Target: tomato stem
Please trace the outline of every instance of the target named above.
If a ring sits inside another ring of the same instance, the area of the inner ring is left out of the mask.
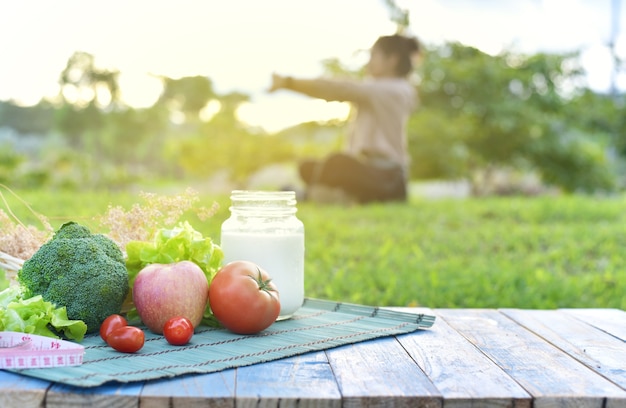
[[[276,292],[276,290],[271,286],[268,284],[273,280],[270,278],[271,279],[263,280],[262,272],[258,266],[257,267],[258,276],[256,277],[249,275],[257,284],[260,291],[264,291],[270,295],[271,296],[276,296],[271,292]]]

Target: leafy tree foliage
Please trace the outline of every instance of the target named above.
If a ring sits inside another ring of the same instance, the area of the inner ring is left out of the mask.
[[[167,124],[167,112],[157,105],[146,109],[135,109],[128,107],[107,113],[107,121],[106,133],[101,135],[103,152],[113,163],[120,165],[126,164],[143,163],[149,164],[160,155],[160,148]]]
[[[109,70],[96,67],[93,55],[88,53],[79,51],[74,53],[68,60],[66,66],[60,75],[59,82],[61,86],[61,96],[63,100],[77,106],[84,106],[95,102],[100,107],[105,107],[119,102],[119,89],[118,80],[119,72],[115,70]]]
[[[75,52],[69,59],[59,78],[60,90],[60,98],[62,102],[62,106],[58,113],[57,124],[59,131],[66,136],[70,145],[78,149],[93,145],[94,140],[88,141],[89,136],[96,138],[93,132],[101,129],[104,124],[102,108],[115,105],[119,99],[118,72],[99,68],[95,66],[93,55],[83,52]]]
[[[411,116],[408,128],[413,179],[469,179],[475,182],[476,191],[480,190],[480,183],[500,168],[536,172],[546,182],[570,191],[612,190],[616,183],[616,163],[623,165],[626,154],[626,100],[595,93],[583,87],[577,54],[557,55],[544,54],[524,55],[506,52],[494,56],[457,43],[428,48],[417,73],[421,107]],[[238,108],[249,100],[249,95],[237,92],[220,95],[215,92],[212,81],[206,77],[163,78],[163,93],[151,108],[133,109],[119,100],[118,71],[99,68],[90,54],[78,52],[72,55],[60,76],[61,91],[57,101],[43,102],[33,107],[20,107],[9,102],[0,103],[0,126],[9,126],[23,133],[60,133],[67,143],[67,149],[40,161],[46,170],[55,169],[53,181],[66,175],[71,185],[123,185],[141,177],[172,178],[206,178],[226,168],[232,180],[243,186],[251,173],[270,163],[295,160],[303,156],[319,156],[338,146],[346,127],[344,123],[307,123],[274,136],[246,127],[237,117]],[[337,58],[323,61],[328,75],[361,78],[365,71],[347,69]],[[3,177],[9,177],[24,160],[7,154],[4,160]],[[398,7],[390,9],[400,32],[408,21],[408,14]],[[209,103],[220,107],[209,120],[202,114]]]
[[[157,103],[166,104],[169,110],[184,114],[187,121],[197,120],[200,113],[210,100],[216,96],[213,90],[212,82],[209,78],[202,76],[194,76],[192,77],[186,77],[175,79],[164,77],[161,78],[164,83],[164,90],[161,97]]]
[[[388,8],[389,12],[389,17],[392,22],[396,24],[398,33],[402,33],[409,27],[410,21],[409,11],[407,9],[403,9],[397,5],[396,1],[392,0],[384,0],[384,5]]]
[[[20,106],[10,102],[4,102],[0,101],[0,127],[5,126],[11,128],[20,134],[44,134],[50,131],[54,126],[54,116],[55,112],[53,107],[48,101],[42,101],[33,106]]]
[[[9,183],[11,180],[15,171],[18,167],[24,160],[23,156],[15,152],[8,144],[0,143],[0,183],[5,184]]]
[[[200,125],[197,129],[197,133],[191,137],[179,141],[172,149],[175,153],[177,160],[186,173],[195,176],[207,176],[227,168],[230,178],[236,183],[243,186],[248,176],[263,167],[272,163],[289,160],[293,160],[292,147],[280,139],[272,135],[255,134],[240,123],[236,115],[237,109],[241,104],[250,100],[247,95],[237,92],[233,92],[219,97],[220,109],[209,121]]]
[[[85,149],[94,144],[90,143],[96,135],[93,133],[98,131],[102,128],[104,119],[103,113],[92,100],[84,107],[80,107],[70,104],[63,104],[57,112],[56,122],[58,130],[64,135],[71,147],[79,150]]]
[[[539,54],[528,56],[505,53],[495,56],[488,55],[474,48],[455,43],[451,43],[429,50],[420,71],[421,78],[420,89],[422,108],[412,119],[410,129],[411,155],[414,161],[413,178],[431,177],[473,178],[480,174],[488,174],[499,167],[508,167],[539,172],[545,181],[570,191],[581,190],[612,189],[614,180],[609,161],[604,153],[606,145],[603,140],[594,139],[582,129],[566,121],[572,99],[576,97],[577,83],[582,72],[576,63],[577,54],[559,55]]]

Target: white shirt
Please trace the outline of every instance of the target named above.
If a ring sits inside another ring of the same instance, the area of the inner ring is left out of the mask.
[[[417,94],[415,89],[405,78],[382,78],[366,80],[362,82],[320,79],[316,81],[316,88],[314,96],[330,101],[345,101],[352,102],[357,110],[352,125],[346,149],[348,153],[359,156],[390,161],[399,165],[407,172],[409,164],[409,159],[406,126],[410,115],[417,105]]]

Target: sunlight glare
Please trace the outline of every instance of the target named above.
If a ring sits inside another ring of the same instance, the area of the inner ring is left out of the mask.
[[[603,67],[608,67],[612,66],[612,58],[609,49],[604,46],[593,46],[584,51],[581,55],[581,62],[588,72],[587,73],[587,82],[589,86],[595,89],[602,89],[608,91],[610,88],[610,69],[603,69]]]
[[[264,98],[253,103],[246,103],[241,105],[237,112],[238,118],[250,126],[259,127],[270,133],[276,132],[304,122],[315,121],[323,122],[335,119],[344,120],[348,118],[350,111],[350,105],[342,102],[327,102],[323,100],[294,97],[286,98],[278,96],[274,98]]]
[[[159,98],[163,89],[162,81],[153,75],[146,74],[130,71],[121,71],[119,78],[119,84],[121,92],[121,99],[130,106],[137,108],[146,108],[152,106]]]
[[[221,109],[221,103],[215,99],[211,99],[207,104],[199,113],[199,118],[200,116],[201,121],[206,122],[210,121]]]

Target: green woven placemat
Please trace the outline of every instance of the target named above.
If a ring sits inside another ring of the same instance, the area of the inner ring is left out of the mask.
[[[98,335],[86,337],[81,344],[85,347],[84,361],[81,366],[20,370],[14,372],[46,380],[83,387],[91,387],[114,381],[121,382],[141,381],[193,373],[207,373],[274,360],[286,357],[381,337],[407,333],[432,326],[435,316],[392,311],[373,307],[311,299],[306,299],[302,308],[290,319],[274,323],[270,328],[256,335],[237,335],[223,329],[200,327],[186,346],[170,346],[162,336],[146,331],[146,343],[138,353],[128,354],[117,352],[105,344]]]

